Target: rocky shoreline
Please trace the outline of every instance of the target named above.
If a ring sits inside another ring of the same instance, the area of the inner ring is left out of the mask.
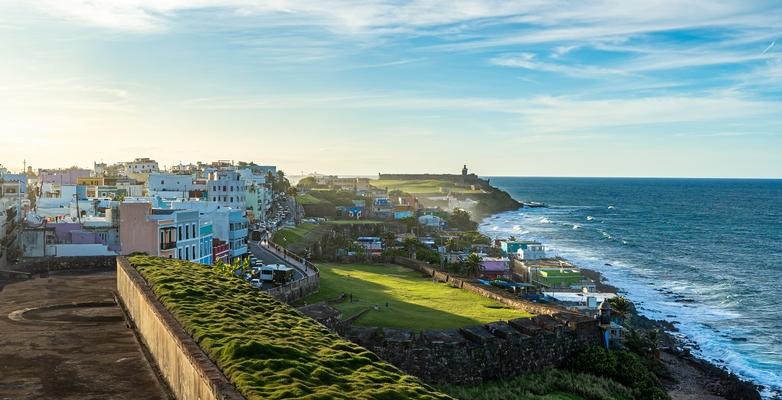
[[[761,400],[760,391],[763,387],[742,379],[724,368],[702,359],[691,353],[689,349],[691,345],[671,333],[677,331],[675,324],[664,320],[653,320],[639,314],[633,306],[632,314],[628,319],[633,327],[641,331],[656,329],[661,332],[661,360],[666,367],[669,373],[667,377],[661,377],[664,386],[670,397],[674,400],[696,399],[715,400],[723,399],[730,400]],[[595,280],[598,291],[620,292],[619,288],[609,284],[604,281],[600,272],[581,268],[582,273],[589,278]]]

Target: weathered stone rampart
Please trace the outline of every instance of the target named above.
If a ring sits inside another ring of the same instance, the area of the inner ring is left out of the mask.
[[[431,383],[471,384],[540,370],[548,366],[557,366],[576,352],[588,346],[600,344],[600,329],[596,320],[587,317],[570,314],[554,315],[503,321],[457,329],[435,330],[417,332],[410,330],[352,327],[343,335],[405,371]]]
[[[117,276],[117,290],[122,304],[161,373],[177,399],[220,400],[239,400],[244,398],[186,332],[175,318],[158,300],[145,280],[130,264],[126,258],[118,257],[116,262]]]

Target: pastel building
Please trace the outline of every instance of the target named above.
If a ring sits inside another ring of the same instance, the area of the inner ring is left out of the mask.
[[[507,278],[510,276],[510,259],[503,257],[482,257],[481,264],[482,269],[481,273],[483,277],[490,279]]]
[[[504,255],[516,255],[519,259],[526,260],[536,260],[546,258],[544,246],[540,242],[534,241],[502,240],[500,242],[500,247]]]
[[[171,209],[190,210],[198,211],[201,219],[207,219],[211,220],[212,226],[213,237],[227,243],[230,250],[229,255],[230,260],[245,256],[248,252],[249,225],[243,209],[235,209],[227,207],[215,202],[207,201],[175,201],[171,203]],[[213,250],[214,254],[218,253]]]
[[[39,169],[38,175],[40,184],[46,183],[59,184],[61,185],[68,184],[74,185],[78,183],[78,178],[83,178],[90,177],[93,170],[77,168],[71,168],[69,169]]]
[[[174,258],[203,263],[212,263],[212,236],[211,221],[202,218],[197,210],[189,210],[158,208],[153,208],[151,202],[139,201],[137,202],[123,202],[120,206],[120,238],[122,254],[141,252],[151,255],[169,258]]]
[[[154,160],[147,158],[137,158],[133,161],[125,163],[125,174],[147,174],[157,172],[159,171],[158,163]]]
[[[272,191],[263,184],[248,183],[245,187],[245,205],[248,212],[254,221],[265,221],[266,214],[271,207],[272,203]]]
[[[194,177],[191,175],[184,175],[168,173],[150,173],[147,183],[148,185],[148,194],[151,196],[159,196],[163,198],[178,198],[185,199],[189,198],[189,193],[193,186]]]
[[[245,200],[245,182],[241,178],[238,172],[227,170],[217,170],[209,173],[207,184],[208,195],[208,200],[219,204],[222,206],[244,211],[246,209]]]

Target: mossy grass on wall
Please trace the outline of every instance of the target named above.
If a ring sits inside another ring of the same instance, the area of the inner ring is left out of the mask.
[[[130,257],[131,263],[151,285],[153,291],[201,347],[217,364],[243,395],[250,399],[446,399],[450,397],[436,391],[416,378],[405,374],[367,350],[345,340],[286,305],[277,301],[238,278],[222,273],[213,267],[182,261],[141,256]]]

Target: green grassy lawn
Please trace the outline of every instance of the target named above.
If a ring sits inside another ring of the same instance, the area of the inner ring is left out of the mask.
[[[379,311],[372,310],[357,320],[356,325],[415,329],[419,330],[426,329],[454,328],[530,316],[530,314],[506,307],[499,303],[468,291],[451,287],[443,283],[435,283],[429,278],[425,278],[420,273],[404,267],[392,265],[319,264],[321,278],[320,291],[306,299],[308,303],[337,298],[341,293],[352,294],[355,303],[343,302],[334,305],[346,318],[376,304],[380,306]]]
[[[304,194],[296,196],[296,200],[301,204],[304,205],[321,204],[326,203],[325,201],[318,198],[309,194]]]
[[[184,261],[142,256],[129,258],[130,262],[148,282],[155,294],[205,352],[248,400],[275,399],[447,399],[446,395],[439,393],[416,378],[404,373],[367,350],[340,337],[326,328],[299,313],[291,307],[252,287],[245,281],[217,268]]]
[[[481,193],[481,190],[473,190],[468,187],[462,187],[453,182],[445,180],[429,179],[423,179],[419,180],[371,180],[370,184],[375,187],[380,188],[388,188],[388,190],[400,190],[407,193],[414,194],[429,194],[446,193],[450,191],[457,193]]]
[[[288,247],[293,251],[301,250],[310,246],[321,238],[324,233],[328,231],[328,226],[317,224],[304,223],[293,227],[279,229],[275,232],[272,240],[276,243],[283,246]]]

